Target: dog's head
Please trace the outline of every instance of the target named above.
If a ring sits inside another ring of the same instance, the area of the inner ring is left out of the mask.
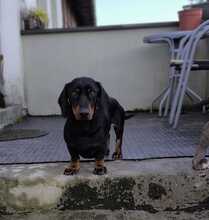
[[[93,117],[96,110],[97,105],[101,99],[103,89],[101,85],[101,84],[90,78],[86,77],[82,77],[80,78],[76,78],[72,81],[71,82],[66,84],[59,97],[58,102],[61,108],[62,114],[64,117],[68,117],[68,118],[73,116],[76,120],[92,120]]]

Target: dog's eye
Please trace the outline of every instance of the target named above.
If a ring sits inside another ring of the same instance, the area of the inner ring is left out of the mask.
[[[95,96],[96,92],[92,89],[90,88],[89,87],[87,91],[89,95],[94,96]]]
[[[87,92],[90,93],[91,93],[92,89],[90,88],[88,88]]]
[[[71,96],[76,96],[80,94],[80,89],[76,88],[78,89],[73,90],[71,94],[73,95]]]

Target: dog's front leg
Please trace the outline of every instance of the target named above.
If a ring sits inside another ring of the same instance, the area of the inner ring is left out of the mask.
[[[80,169],[80,161],[79,156],[76,151],[71,148],[70,149],[70,145],[67,145],[68,150],[71,156],[71,161],[69,165],[64,171],[64,175],[74,175],[78,173]]]
[[[98,175],[103,175],[107,173],[107,169],[104,165],[104,159],[96,159],[95,162],[95,167],[93,173],[93,174]]]
[[[78,173],[80,169],[80,161],[78,160],[72,160],[69,165],[69,167],[65,168],[64,173],[64,175],[74,175]]]
[[[116,139],[115,147],[115,151],[112,156],[112,159],[117,160],[122,159],[122,150],[121,152],[122,140],[120,139]]]
[[[116,160],[118,159],[122,159],[122,144],[123,132],[123,128],[121,129],[115,126],[114,127],[114,128],[116,136],[115,150],[112,156],[112,159]]]

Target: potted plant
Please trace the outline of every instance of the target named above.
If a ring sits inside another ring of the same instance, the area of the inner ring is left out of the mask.
[[[25,30],[38,29],[43,29],[47,27],[48,23],[48,17],[46,12],[42,9],[36,8],[38,9],[32,9],[28,11],[24,18],[24,26]]]
[[[203,21],[204,21],[209,19],[209,0],[205,1],[204,0],[200,0],[198,1],[194,4],[192,4],[192,7],[195,8],[202,8],[203,12]]]
[[[181,30],[190,30],[194,29],[199,26],[203,19],[203,9],[199,7],[193,7],[194,1],[195,0],[190,0],[190,4],[182,8],[184,9],[178,12],[179,18],[179,26]]]

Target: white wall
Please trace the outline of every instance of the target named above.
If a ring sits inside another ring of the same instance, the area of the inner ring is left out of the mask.
[[[38,7],[37,6],[37,1],[35,0],[22,0],[25,2],[27,9],[30,9]]]
[[[33,115],[38,115],[59,114],[60,110],[57,103],[57,99],[65,83],[70,81],[74,78],[80,76],[89,76],[101,81],[104,87],[110,95],[118,99],[125,109],[145,109],[149,108],[152,101],[161,91],[167,84],[167,77],[169,58],[168,49],[165,44],[152,45],[143,43],[143,37],[153,33],[164,31],[174,30],[177,28],[142,28],[126,30],[90,31],[82,32],[51,34],[27,35],[23,36],[23,43],[24,53],[26,94],[29,113]],[[192,87],[202,95],[205,96],[206,86],[205,74],[201,76],[193,76]]]
[[[23,82],[23,71],[22,54],[22,50],[20,30],[20,0],[0,0],[0,35],[1,49],[4,56],[4,76],[5,84],[6,100],[7,104],[19,104],[24,105]]]

